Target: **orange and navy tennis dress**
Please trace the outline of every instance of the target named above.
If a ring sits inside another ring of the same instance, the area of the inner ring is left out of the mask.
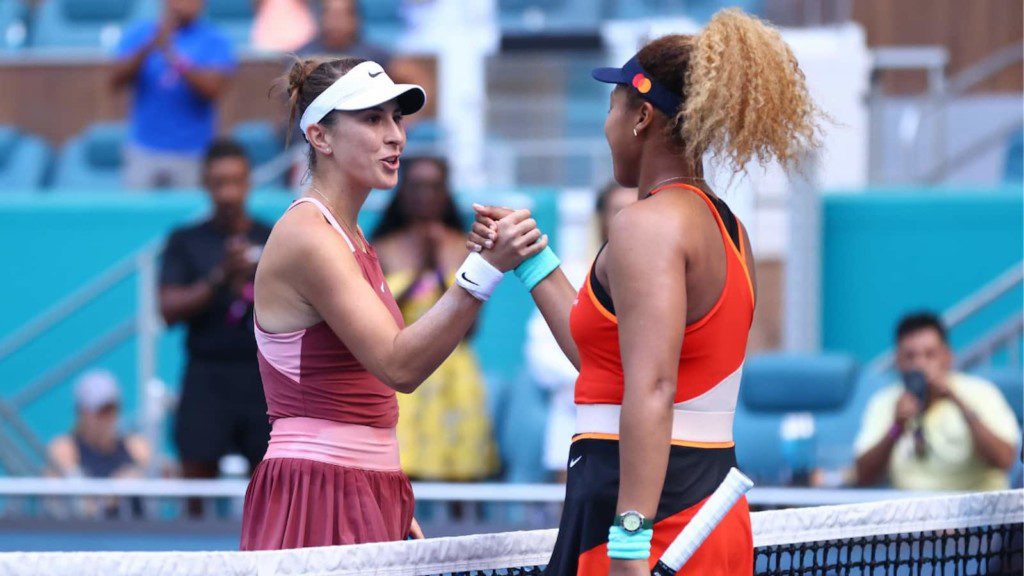
[[[674,184],[656,189],[652,194],[674,189],[676,193],[696,193],[704,200],[714,216],[725,247],[727,266],[725,285],[717,302],[703,318],[687,326],[679,360],[670,456],[654,526],[651,567],[736,463],[732,433],[733,419],[754,308],[754,293],[740,224],[724,202],[690,186]],[[593,267],[570,313],[570,329],[579,353],[580,372],[575,389],[577,425],[569,456],[566,498],[555,548],[545,574],[552,576],[608,574],[607,536],[616,514],[619,485],[619,422],[624,386],[617,320],[610,294],[601,286]],[[678,574],[683,575],[718,576],[754,573],[752,537],[747,501],[740,500]]]

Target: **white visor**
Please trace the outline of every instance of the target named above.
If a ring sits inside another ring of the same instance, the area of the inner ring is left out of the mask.
[[[354,67],[313,100],[301,116],[299,126],[304,135],[308,127],[319,122],[333,110],[351,111],[367,109],[397,98],[399,107],[403,114],[412,114],[421,109],[425,103],[426,95],[422,87],[414,84],[395,84],[377,62],[365,61]]]

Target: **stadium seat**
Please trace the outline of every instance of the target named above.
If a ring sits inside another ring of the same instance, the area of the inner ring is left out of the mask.
[[[842,355],[808,355],[773,354],[751,357],[746,364],[734,424],[734,436],[740,468],[757,482],[772,485],[783,479],[786,468],[783,443],[780,438],[780,428],[789,413],[808,412],[814,416],[815,428],[811,457],[814,466],[830,469],[841,468],[849,463],[853,453],[849,447],[855,436],[863,405],[852,407],[853,400],[859,397],[860,387],[865,386],[865,395],[873,391],[875,383],[857,379],[857,366],[852,358]]]
[[[432,119],[422,119],[411,124],[407,131],[407,139],[410,144],[414,143],[419,144],[438,144],[443,138],[443,130],[438,122]]]
[[[269,162],[279,155],[284,149],[283,142],[279,133],[271,122],[258,120],[237,123],[231,131],[231,136],[244,147],[253,167],[257,167]],[[284,175],[272,181],[265,184],[276,187],[284,185]]]
[[[243,46],[249,43],[253,19],[254,19],[253,4],[252,0],[207,0],[205,16],[211,21],[216,24],[235,46]]]
[[[519,483],[543,482],[548,473],[543,464],[544,441],[548,407],[541,390],[530,382],[524,372],[513,381],[501,386],[489,385],[488,394],[497,396],[492,402],[496,409],[493,420],[495,437],[498,443],[504,470],[503,479],[508,482]]]
[[[122,188],[123,149],[127,135],[126,124],[118,122],[94,124],[65,144],[57,164],[53,186],[63,188],[89,188],[99,191]]]
[[[738,7],[749,13],[758,14],[762,8],[763,0],[733,0],[729,1],[719,0],[618,0],[611,8],[610,17],[621,19],[662,18],[669,16],[685,16],[701,22],[709,20],[714,13],[721,9],[731,7]]]
[[[142,2],[138,0],[43,0],[37,9],[32,25],[31,42],[33,46],[45,48],[73,48],[92,47],[112,50],[120,41],[125,25],[132,20],[141,16]]]
[[[1020,185],[1024,181],[1024,129],[1011,136],[1009,140],[1004,169],[1004,183]]]
[[[363,20],[363,27],[362,34],[365,40],[371,43],[383,46],[392,45],[404,32],[405,26],[401,16],[401,0],[360,0],[360,8]]]
[[[601,99],[575,99],[566,106],[565,127],[565,134],[567,138],[592,138],[599,139],[603,138],[603,128],[610,104],[606,97]]]
[[[0,0],[0,52],[19,49],[26,45],[27,35],[27,29],[26,24],[28,11],[22,0]]]
[[[770,354],[750,358],[745,365],[741,390],[741,400],[746,407],[755,412],[768,413],[816,412],[835,411],[842,409],[852,394],[857,376],[857,364],[852,357],[836,354],[828,355]]]
[[[253,166],[257,166],[267,163],[283,151],[283,143],[279,134],[272,123],[268,121],[255,120],[235,124],[231,131],[231,136],[241,144],[245,149]]]
[[[597,31],[600,21],[601,3],[590,0],[498,0],[499,22],[503,30],[514,32],[535,32],[550,30]]]
[[[31,191],[43,186],[45,176],[51,160],[51,149],[41,138],[24,134],[12,126],[0,126],[0,193]]]
[[[1019,366],[1015,367],[994,367],[981,369],[973,372],[978,376],[995,384],[1003,394],[1012,408],[1017,418],[1019,424],[1024,422],[1024,377]]]

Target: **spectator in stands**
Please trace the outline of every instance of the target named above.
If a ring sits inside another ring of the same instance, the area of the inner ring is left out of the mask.
[[[896,330],[896,364],[903,381],[875,393],[867,406],[859,435],[855,443],[857,481],[859,485],[874,485],[887,477],[893,486],[902,489],[933,490],[995,490],[1008,488],[1008,471],[1015,462],[1020,433],[1013,411],[995,385],[979,378],[953,371],[953,356],[942,320],[932,313],[915,313],[902,318]]]
[[[213,25],[200,17],[205,0],[165,0],[163,15],[159,21],[143,22],[127,30],[118,48],[112,81],[116,88],[132,87],[134,96],[130,120],[130,140],[125,153],[125,182],[131,188],[194,187],[199,184],[201,156],[213,139],[217,122],[215,105],[225,92],[236,63],[229,40]]]
[[[299,56],[325,55],[341,55],[357,57],[376,62],[387,69],[391,59],[391,54],[381,47],[365,42],[362,38],[362,20],[358,0],[322,0],[320,19],[320,31],[317,37],[299,51]]]
[[[448,186],[448,166],[443,159],[422,157],[405,159],[401,181],[372,238],[388,283],[407,324],[411,324],[431,308],[454,282],[454,274],[466,257],[465,228]],[[437,480],[477,480],[486,478],[496,471],[497,455],[486,404],[485,384],[476,359],[468,343],[463,341],[415,393],[398,395],[400,417],[397,428],[403,469],[410,478]]]
[[[252,46],[257,49],[274,52],[291,52],[299,49],[313,39],[316,33],[316,26],[308,0],[255,0],[255,16],[252,28]]]
[[[48,444],[48,475],[71,478],[130,478],[143,476],[152,458],[152,448],[142,436],[125,434],[118,429],[121,404],[121,392],[115,376],[106,370],[91,370],[80,377],[75,384],[74,395],[76,416],[73,428],[68,434],[57,437]],[[74,501],[79,517],[116,516],[120,505],[117,499],[102,499],[85,498]],[[137,501],[133,505],[133,511],[137,513],[141,510]]]
[[[525,354],[528,368],[532,380],[550,393],[550,400],[544,452],[544,465],[561,482],[565,482],[569,450],[574,431],[575,417],[574,387],[578,372],[562,351],[539,311],[534,311],[528,324]],[[623,188],[613,181],[605,185],[598,194],[595,207],[595,214],[597,222],[599,247],[607,243],[610,221],[620,210],[638,200],[638,191],[634,188]],[[589,260],[580,263],[563,262],[563,268],[577,286],[581,284],[589,269]],[[596,253],[596,249],[587,253]]]
[[[203,160],[203,181],[213,205],[213,216],[198,224],[177,229],[171,234],[163,255],[159,299],[161,313],[168,324],[187,323],[187,363],[174,433],[184,476],[190,478],[211,478],[217,476],[219,459],[229,453],[240,453],[249,461],[250,471],[261,461],[269,440],[269,427],[257,360],[252,307],[255,269],[263,247],[270,234],[271,227],[247,214],[245,203],[250,189],[250,165],[243,148],[233,140],[219,140],[211,146]],[[198,503],[191,509],[198,513]]]
[[[110,478],[138,477],[142,476],[152,456],[151,448],[146,440],[140,436],[123,434],[118,428],[121,405],[121,393],[116,377],[106,370],[92,370],[82,375],[75,384],[74,393],[76,416],[72,431],[51,441],[47,450],[51,472],[58,476],[73,477]]]

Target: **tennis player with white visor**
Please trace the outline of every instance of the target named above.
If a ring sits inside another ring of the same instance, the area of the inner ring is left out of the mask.
[[[255,278],[255,326],[262,380],[272,426],[271,441],[246,493],[241,549],[262,550],[386,541],[422,536],[413,519],[413,495],[408,479],[401,471],[395,428],[398,416],[396,393],[413,393],[463,339],[504,274],[548,245],[525,210],[510,214],[498,224],[503,236],[487,254],[470,253],[457,273],[457,281],[427,313],[406,327],[373,250],[356,224],[363,204],[371,190],[394,188],[406,139],[404,116],[419,111],[426,101],[420,86],[394,83],[379,64],[354,58],[304,60],[295,63],[286,78],[292,118],[300,117],[299,125],[309,145],[310,188],[277,222],[264,250]]]

